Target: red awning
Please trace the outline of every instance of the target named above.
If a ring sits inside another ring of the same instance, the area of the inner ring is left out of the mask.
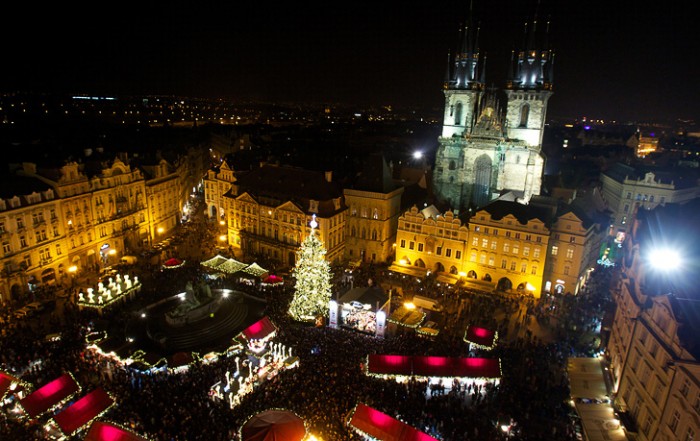
[[[130,431],[121,428],[115,425],[104,422],[96,421],[91,425],[89,430],[83,441],[146,441],[148,440]]]
[[[413,357],[413,374],[417,376],[454,377],[453,359],[449,357],[426,356],[424,357]]]
[[[412,361],[410,356],[398,355],[388,355],[370,354],[368,357],[368,365],[367,369],[368,373],[373,374],[407,375],[411,375],[412,371]]]
[[[79,391],[80,387],[69,374],[65,374],[60,377],[48,383],[35,391],[20,401],[20,404],[31,418],[34,418],[48,410]]]
[[[53,417],[61,430],[65,435],[70,436],[100,414],[114,404],[113,400],[102,388],[98,388],[87,394],[57,414]]]
[[[179,259],[173,257],[173,258],[168,259],[163,265],[167,267],[176,267],[182,265],[183,261]]]
[[[455,358],[454,376],[457,377],[484,378],[501,378],[500,359],[488,358],[480,358],[472,357],[470,358]]]
[[[350,422],[350,425],[362,432],[371,436],[371,437],[385,441],[437,441],[436,439],[384,413],[363,404],[358,404],[354,414]]]
[[[245,337],[249,340],[254,339],[261,339],[266,337],[272,333],[277,331],[276,329],[267,316],[257,322],[253,324],[247,328],[242,332]]]
[[[501,378],[500,359],[468,357],[467,358],[423,356],[381,355],[373,354],[368,357],[367,374],[392,375],[396,376],[403,375],[412,375],[424,377],[450,377],[473,378]]]
[[[495,335],[495,331],[490,330],[483,328],[473,326],[469,326],[466,331],[465,340],[471,343],[473,343],[487,347],[492,347],[494,343]]]

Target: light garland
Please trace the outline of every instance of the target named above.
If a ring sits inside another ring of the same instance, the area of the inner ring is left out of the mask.
[[[477,348],[487,350],[491,350],[495,347],[498,340],[498,331],[494,331],[493,343],[489,346],[476,343],[470,340],[468,340],[467,336],[469,329],[469,327],[468,327],[462,340]]]

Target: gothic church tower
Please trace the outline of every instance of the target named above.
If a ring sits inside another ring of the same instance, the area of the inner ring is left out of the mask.
[[[505,92],[507,103],[502,107],[497,91],[485,89],[485,58],[479,57],[478,40],[479,29],[467,24],[463,30],[460,51],[448,63],[447,77],[444,85],[445,103],[442,131],[436,156],[433,185],[437,198],[455,212],[469,208],[479,208],[507,191],[513,191],[521,203],[527,203],[531,196],[540,194],[544,164],[541,146],[548,99],[552,94],[552,73],[553,53],[548,49],[538,49],[536,42],[536,20],[527,30],[526,41],[516,61],[513,56]]]

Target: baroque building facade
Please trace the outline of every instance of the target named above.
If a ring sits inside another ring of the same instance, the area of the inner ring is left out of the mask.
[[[294,266],[298,249],[310,230],[309,225],[314,215],[318,224],[317,231],[327,251],[326,258],[333,263],[340,263],[344,258],[347,207],[345,203],[342,190],[332,179],[332,172],[318,172],[292,167],[265,164],[258,169],[239,175],[236,179],[236,185],[224,195],[225,215],[224,221],[227,228],[227,239],[229,246],[250,257],[262,257],[286,266]]]
[[[623,244],[621,276],[614,291],[616,307],[609,340],[605,352],[611,378],[614,406],[628,426],[628,432],[636,433],[636,439],[653,441],[694,440],[700,433],[700,353],[698,319],[700,315],[700,305],[695,297],[697,278],[678,267],[660,271],[653,257],[653,249],[665,243],[680,251],[683,243],[694,242],[697,232],[697,227],[687,228],[700,210],[700,202],[696,199],[683,208],[676,204],[638,213]],[[687,250],[693,256],[698,256],[694,250]]]
[[[539,297],[544,293],[576,293],[588,278],[593,264],[585,255],[601,243],[601,229],[584,214],[565,203],[537,198],[526,206],[514,200],[495,200],[463,221],[450,211],[441,214],[434,206],[419,211],[415,206],[400,217],[397,234],[396,259],[390,270],[421,277],[434,273],[437,280],[483,291],[515,293]]]
[[[526,203],[532,196],[540,194],[545,159],[541,149],[548,102],[552,94],[552,73],[554,54],[547,46],[546,38],[539,38],[535,20],[526,31],[526,45],[516,54],[512,55],[505,92],[506,102],[504,107],[495,90],[486,91],[485,57],[481,57],[474,27],[466,26],[462,33],[460,49],[452,59],[448,59],[448,67],[444,86],[445,104],[441,134],[435,160],[433,184],[437,199],[458,214],[465,209],[482,207],[506,191],[516,191],[521,201]]]
[[[401,213],[401,201],[404,191],[403,187],[394,183],[391,176],[391,172],[382,155],[371,155],[356,183],[350,188],[344,188],[345,202],[349,209],[346,219],[345,258],[349,261],[357,263],[372,263],[387,262],[393,259],[398,219]]]
[[[675,203],[685,203],[700,196],[700,176],[695,170],[676,167],[669,169],[658,167],[631,166],[626,164],[617,163],[600,174],[602,196],[612,214],[611,234],[618,236],[618,242],[622,242],[638,210],[651,210],[660,205]]]
[[[170,233],[178,224],[186,210],[189,195],[201,178],[201,166],[197,166],[197,159],[202,157],[195,151],[188,151],[179,156],[173,165],[164,159],[152,162],[141,160],[142,164],[130,160],[126,154],[120,154],[111,159],[94,160],[79,162],[69,161],[60,166],[41,166],[27,161],[11,171],[10,182],[0,200],[0,226],[3,248],[0,258],[0,295],[4,301],[23,301],[28,293],[42,284],[67,283],[72,275],[87,271],[94,271],[117,263],[123,255],[135,253]]]

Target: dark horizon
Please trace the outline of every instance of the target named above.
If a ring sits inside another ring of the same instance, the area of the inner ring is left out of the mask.
[[[445,77],[447,53],[456,51],[459,27],[469,17],[469,3],[449,1],[441,7],[420,7],[391,1],[373,5],[353,4],[340,9],[318,2],[264,8],[256,5],[232,5],[216,8],[139,5],[139,9],[109,9],[103,17],[80,11],[51,11],[29,23],[13,22],[3,30],[3,40],[11,43],[1,81],[3,92],[21,91],[100,95],[166,95],[274,102],[342,103],[352,105],[388,105],[429,109],[443,107],[442,85]],[[697,52],[698,40],[691,38],[690,16],[682,10],[643,8],[631,10],[601,2],[574,5],[551,1],[522,1],[473,1],[473,20],[480,23],[479,47],[487,58],[486,85],[503,88],[511,49],[521,49],[524,23],[538,13],[538,27],[550,19],[549,43],[556,53],[554,68],[554,94],[549,103],[549,118],[587,118],[626,120],[699,119],[700,90],[693,79],[700,77],[700,68],[691,62],[691,54]],[[28,43],[33,32],[38,44]]]

